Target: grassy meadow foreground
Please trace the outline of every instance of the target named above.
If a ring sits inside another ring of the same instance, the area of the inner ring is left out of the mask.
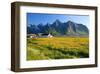
[[[56,59],[66,59],[81,58],[88,58],[89,56],[89,41],[88,37],[86,38],[85,36],[84,38],[80,37],[55,37],[51,38],[28,38],[27,41],[27,60],[41,60]]]

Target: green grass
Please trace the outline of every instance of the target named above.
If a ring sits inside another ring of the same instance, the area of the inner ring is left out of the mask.
[[[74,37],[75,38],[71,37],[54,37],[52,38],[41,38],[31,39],[27,39],[27,60],[39,60],[54,59],[67,59],[82,58],[88,58],[89,56],[89,40],[88,38],[84,38]]]

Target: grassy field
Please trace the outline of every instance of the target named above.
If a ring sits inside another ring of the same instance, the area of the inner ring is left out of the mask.
[[[54,37],[52,38],[39,38],[27,39],[27,60],[39,60],[54,59],[67,59],[82,58],[88,58],[89,56],[89,40],[88,38],[76,37]]]

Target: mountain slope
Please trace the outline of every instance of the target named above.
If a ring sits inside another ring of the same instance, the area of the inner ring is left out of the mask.
[[[88,36],[89,32],[88,28],[84,25],[83,24],[79,24],[72,21],[65,22],[63,23],[57,19],[56,21],[51,24],[47,23],[46,25],[42,24],[36,25],[31,25],[29,26],[28,24],[27,29],[27,33],[29,34],[33,33],[36,34],[40,33],[47,34],[51,33],[53,35],[57,36],[58,35],[62,35],[75,36],[85,36],[83,35]]]

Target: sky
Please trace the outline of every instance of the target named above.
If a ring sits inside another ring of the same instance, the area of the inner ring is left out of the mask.
[[[54,14],[40,13],[27,13],[27,21],[28,25],[31,24],[37,25],[43,23],[41,24],[45,24],[44,25],[48,23],[52,24],[56,19],[57,21],[57,19],[63,23],[64,22],[70,21],[69,20],[74,22],[77,23],[82,24],[88,27],[88,29],[90,24],[89,23],[89,16],[87,15],[76,15],[62,14]]]

